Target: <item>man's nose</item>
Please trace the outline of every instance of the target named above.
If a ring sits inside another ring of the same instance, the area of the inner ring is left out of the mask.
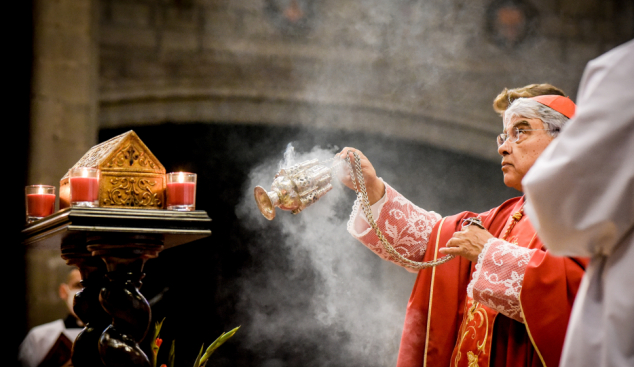
[[[505,156],[510,154],[512,151],[511,142],[510,144],[510,139],[507,139],[503,144],[498,147],[498,152],[501,156]]]

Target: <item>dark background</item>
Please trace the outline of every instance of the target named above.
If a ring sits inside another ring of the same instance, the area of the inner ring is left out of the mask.
[[[6,329],[12,336],[3,338],[3,350],[9,357],[3,363],[11,364],[14,360],[9,356],[16,356],[18,347],[27,330],[26,312],[25,251],[21,243],[20,232],[24,225],[24,189],[26,185],[28,168],[30,102],[30,93],[33,37],[32,28],[32,1],[20,1],[7,4],[7,10],[11,17],[10,28],[7,21],[3,28],[6,32],[4,65],[5,69],[4,97],[5,101],[4,132],[7,168],[7,177],[4,185],[7,208],[13,213],[4,217],[6,222],[3,252],[5,264],[2,268],[4,312]]]

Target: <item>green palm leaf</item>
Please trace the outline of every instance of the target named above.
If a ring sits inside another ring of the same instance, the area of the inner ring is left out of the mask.
[[[194,364],[194,367],[200,367],[201,361],[201,357],[203,352],[204,344],[203,342],[203,346],[202,344],[200,351]]]
[[[240,326],[239,326],[226,333],[224,333],[219,337],[209,346],[200,360],[200,366],[195,367],[204,367],[207,361],[214,351],[223,344],[236,333]]]

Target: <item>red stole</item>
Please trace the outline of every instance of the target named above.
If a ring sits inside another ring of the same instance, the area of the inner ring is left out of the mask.
[[[432,367],[449,366],[452,361],[452,354],[458,342],[464,314],[468,310],[466,290],[473,270],[471,261],[459,257],[441,265],[420,271],[413,289],[408,305],[397,365],[399,367]],[[542,289],[544,281],[537,276],[543,274],[544,270],[540,263],[555,258],[540,250],[532,259],[525,275],[524,286],[520,298],[528,325],[532,318],[539,318],[540,313],[552,311],[554,303],[546,302],[543,297],[553,298],[548,292],[553,289]],[[557,366],[570,311],[564,304],[562,312],[556,312],[547,318],[552,322],[556,322],[557,331],[547,330],[547,326],[543,326],[540,319],[534,333],[531,326],[526,328],[533,344],[537,343],[545,358],[540,354],[537,363],[545,360],[547,366]],[[444,256],[438,252],[461,226],[463,219],[478,215],[469,211],[457,215],[445,218],[436,224],[431,234],[424,260],[429,261]],[[500,206],[480,215],[484,225],[497,238],[504,234],[510,218],[523,205],[523,198],[515,198],[507,201]],[[550,288],[568,286],[569,290],[562,293],[553,292],[555,302],[569,302],[570,308],[584,269],[572,269],[573,276],[564,276],[562,283],[560,273],[550,272],[553,278],[546,277],[546,284],[553,283]],[[528,247],[541,249],[542,245],[525,216],[510,233],[507,241],[521,244]],[[493,334],[492,328],[497,312],[489,309],[486,316],[488,320],[488,332],[485,350],[480,351],[483,363],[481,367],[487,365]],[[483,339],[483,334],[475,339],[465,338],[462,350],[476,350]],[[542,298],[524,300],[526,286],[539,294]],[[462,353],[461,364],[467,365],[468,357]],[[525,365],[523,361],[518,361],[517,366]],[[559,266],[551,262],[550,266]],[[508,321],[513,321],[499,314]],[[479,318],[485,316],[481,312]]]

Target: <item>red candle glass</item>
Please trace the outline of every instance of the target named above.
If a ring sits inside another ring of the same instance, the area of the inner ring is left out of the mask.
[[[79,167],[70,170],[69,175],[70,197],[71,207],[98,207],[99,181],[99,171],[97,168]]]
[[[26,200],[26,217],[27,223],[29,223],[52,214],[55,210],[55,202],[56,198],[54,186],[46,185],[32,185],[25,188]]]
[[[167,173],[167,188],[166,192],[167,196],[167,210],[186,211],[191,211],[195,210],[196,184],[197,177],[196,173],[178,172]]]

